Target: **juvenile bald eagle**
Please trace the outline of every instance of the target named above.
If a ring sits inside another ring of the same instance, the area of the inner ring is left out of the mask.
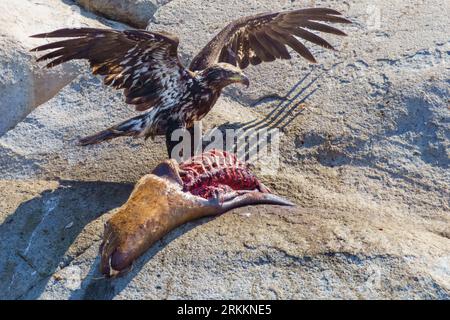
[[[175,35],[164,32],[154,32],[139,30],[129,30],[121,31],[90,28],[62,29],[51,32],[32,36],[36,38],[70,38],[66,40],[51,43],[32,49],[36,51],[55,49],[37,60],[52,60],[46,66],[50,68],[73,59],[85,59],[89,61],[94,74],[104,75],[104,84],[119,89],[124,89],[126,103],[135,105],[137,111],[147,111],[140,115],[96,134],[80,140],[81,145],[94,144],[121,136],[152,137],[159,135],[169,134],[172,129],[179,127],[191,128],[194,122],[202,119],[212,108],[221,94],[223,88],[236,82],[249,86],[249,80],[242,70],[249,66],[281,59],[290,59],[291,55],[286,46],[290,47],[310,62],[315,63],[315,58],[305,45],[300,42],[297,37],[326,48],[334,50],[333,46],[310,30],[345,36],[345,33],[324,23],[352,23],[335,10],[324,8],[310,8],[291,11],[261,14],[238,19],[228,25],[206,45],[187,68],[180,62],[177,51],[179,40]]]

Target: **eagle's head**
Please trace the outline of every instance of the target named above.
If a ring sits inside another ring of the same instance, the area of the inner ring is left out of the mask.
[[[236,83],[240,83],[248,87],[249,85],[249,78],[245,75],[241,69],[230,64],[226,63],[217,63],[199,72],[199,76],[206,85],[217,89],[221,89],[229,85]]]

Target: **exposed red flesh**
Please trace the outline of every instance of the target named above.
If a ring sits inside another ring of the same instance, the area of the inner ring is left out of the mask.
[[[218,195],[222,195],[235,191],[251,191],[256,190],[261,191],[261,185],[257,178],[249,171],[246,165],[239,161],[235,155],[224,151],[212,150],[201,155],[195,157],[180,165],[181,170],[180,174],[183,181],[183,190],[192,194],[198,196],[208,199]]]

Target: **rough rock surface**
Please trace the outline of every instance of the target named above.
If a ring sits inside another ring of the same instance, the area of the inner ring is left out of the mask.
[[[108,18],[126,23],[132,26],[145,29],[147,25],[159,6],[163,5],[169,2],[171,0],[74,0],[87,10],[100,14]]]
[[[449,3],[440,1],[330,1],[312,1],[317,5],[338,8],[356,23],[346,29],[350,36],[343,39],[329,38],[341,51],[334,54],[315,47],[320,63],[311,66],[299,59],[268,64],[248,70],[253,85],[248,90],[237,87],[229,89],[203,124],[207,127],[275,127],[283,130],[280,167],[275,175],[259,175],[274,191],[296,202],[299,207],[289,210],[272,207],[243,208],[216,218],[190,223],[171,232],[138,261],[130,274],[118,280],[101,279],[98,270],[98,248],[107,214],[126,200],[134,183],[166,157],[162,138],[151,141],[125,139],[87,148],[75,146],[76,139],[122,120],[134,113],[123,104],[121,95],[106,88],[86,71],[51,100],[32,112],[23,122],[0,139],[0,298],[42,299],[265,298],[411,298],[450,299],[450,248],[449,73],[450,43],[447,32]],[[250,4],[238,0],[228,1],[174,0],[158,10],[149,29],[165,29],[180,34],[183,59],[187,61],[228,21],[237,16],[273,9],[301,7],[309,2],[265,0]],[[287,93],[290,99],[282,103],[268,99],[254,106],[253,101],[264,94]]]
[[[117,28],[119,24],[99,21],[95,16],[82,11],[76,6],[70,6],[58,0],[42,1],[1,1],[0,6],[1,17],[0,22],[0,114],[0,135],[13,127],[30,113],[36,107],[49,100],[76,77],[78,73],[79,63],[73,62],[49,70],[35,64],[33,54],[28,51],[42,43],[41,39],[29,38],[34,34],[46,32],[65,27],[106,27],[111,25]]]

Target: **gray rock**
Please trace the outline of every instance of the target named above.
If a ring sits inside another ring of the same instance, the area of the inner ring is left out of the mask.
[[[35,108],[52,98],[78,75],[79,63],[72,62],[50,70],[43,68],[44,63],[38,66],[35,62],[35,54],[28,52],[33,48],[44,43],[45,40],[29,38],[34,34],[52,31],[59,28],[83,26],[98,27],[105,27],[105,23],[100,23],[94,15],[81,12],[78,7],[65,4],[58,0],[47,1],[44,5],[27,0],[19,2],[11,2],[7,1],[0,3],[0,9],[3,13],[0,22],[0,114],[0,136],[22,120]],[[117,23],[114,27],[120,27]]]
[[[138,28],[146,29],[145,28],[158,8],[160,6],[170,2],[170,0],[75,0],[87,10],[100,14],[108,18],[122,22]]]
[[[74,142],[78,137],[93,133],[135,114],[123,102],[121,94],[106,88],[86,70],[73,82],[0,139],[0,297],[30,299],[283,298],[317,298],[450,299],[449,131],[449,60],[450,44],[446,30],[448,4],[440,1],[417,1],[410,5],[400,2],[363,0],[356,2],[321,1],[321,6],[334,7],[346,13],[356,24],[345,28],[351,36],[341,39],[329,38],[341,51],[333,54],[315,47],[320,64],[308,65],[298,58],[248,69],[252,84],[250,89],[230,88],[204,122],[205,127],[275,127],[283,130],[279,171],[271,175],[256,172],[274,191],[296,202],[299,207],[289,210],[272,207],[243,208],[216,218],[192,222],[173,231],[138,260],[129,275],[117,280],[101,279],[98,270],[98,251],[104,223],[111,211],[126,200],[134,183],[166,157],[163,140],[148,141],[125,139],[86,148],[77,147]],[[300,7],[296,2],[260,1],[256,4],[234,1],[174,0],[158,10],[149,29],[164,29],[180,34],[183,60],[187,61],[232,18],[271,9]],[[282,103],[269,99],[252,106],[257,97],[275,92],[289,95],[290,100]]]

